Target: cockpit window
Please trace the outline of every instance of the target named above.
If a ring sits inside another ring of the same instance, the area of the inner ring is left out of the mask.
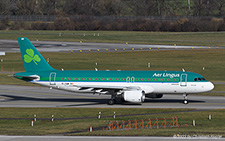
[[[203,81],[207,80],[203,77],[199,77],[201,78],[194,78],[194,81]]]

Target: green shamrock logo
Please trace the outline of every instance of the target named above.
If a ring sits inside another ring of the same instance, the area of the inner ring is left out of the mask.
[[[31,49],[26,49],[26,53],[28,53],[24,55],[24,60],[26,63],[30,63],[32,61],[37,65],[39,65],[35,62],[40,62],[41,60],[37,54],[35,55],[34,56],[34,51]]]

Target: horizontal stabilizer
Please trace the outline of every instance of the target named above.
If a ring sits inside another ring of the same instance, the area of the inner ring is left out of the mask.
[[[25,80],[31,80],[29,81],[36,80],[40,80],[40,77],[37,75],[24,76],[22,75],[14,75],[15,78],[17,78]]]

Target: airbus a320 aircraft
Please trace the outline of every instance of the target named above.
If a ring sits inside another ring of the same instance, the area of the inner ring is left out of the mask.
[[[122,102],[123,101],[137,103],[141,103],[145,101],[145,97],[152,98],[161,98],[165,94],[183,94],[184,98],[184,104],[188,104],[187,95],[191,93],[197,93],[206,92],[211,90],[215,87],[211,82],[207,81],[204,77],[196,73],[183,71],[108,71],[74,70],[57,70],[51,67],[42,56],[29,40],[28,38],[24,37],[19,37],[18,40],[19,45],[24,65],[25,71],[26,72],[22,72],[14,74],[14,77],[22,80],[46,86],[52,88],[62,89],[63,90],[77,92],[89,92],[112,95],[108,103],[111,105],[116,103],[116,98],[120,98]]]

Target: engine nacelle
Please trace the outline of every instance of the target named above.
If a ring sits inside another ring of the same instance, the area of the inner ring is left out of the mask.
[[[145,98],[145,94],[144,91],[140,90],[136,90],[132,91],[124,91],[122,94],[122,98],[123,100],[128,102],[139,103],[144,102]]]
[[[146,96],[146,97],[151,98],[162,98],[163,96],[163,94],[149,94],[147,95]]]

